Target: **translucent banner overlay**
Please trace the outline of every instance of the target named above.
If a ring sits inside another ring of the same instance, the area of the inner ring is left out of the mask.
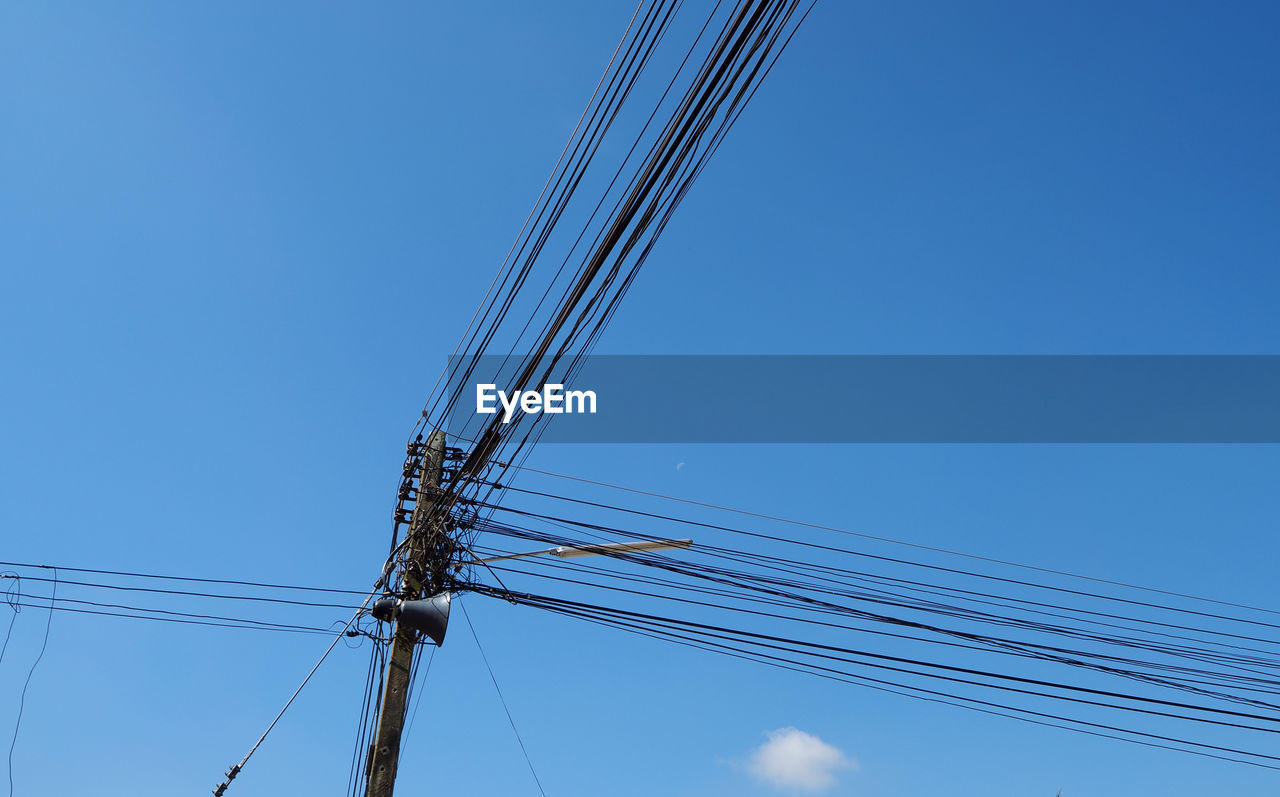
[[[546,443],[1280,443],[1280,355],[1110,356],[616,355],[596,355],[577,360],[547,358],[531,367],[528,359],[494,356],[452,359],[450,386],[459,396],[448,421],[448,432],[466,441],[496,426],[500,434],[533,431]],[[488,394],[492,414],[477,412],[477,392]],[[567,412],[564,401],[571,390],[580,392]],[[539,393],[536,398],[517,396],[516,388]],[[586,393],[593,394],[594,413],[587,410]]]

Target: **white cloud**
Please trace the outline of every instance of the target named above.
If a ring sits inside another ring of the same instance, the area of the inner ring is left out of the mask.
[[[817,737],[792,727],[785,727],[767,733],[768,740],[753,752],[748,764],[749,771],[757,778],[779,788],[816,791],[829,788],[836,783],[836,776],[839,771],[856,768],[856,763],[842,751]]]
[[[676,470],[678,471],[682,469],[685,464],[685,462],[681,461],[683,462],[679,462],[676,466]]]

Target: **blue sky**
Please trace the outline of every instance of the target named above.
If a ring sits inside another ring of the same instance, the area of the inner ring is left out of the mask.
[[[533,202],[632,11],[626,4],[217,4],[7,4],[0,13],[0,473],[4,560],[346,587],[366,586],[381,565],[405,435]],[[598,350],[616,353],[1279,353],[1279,112],[1274,9],[1263,4],[1089,3],[845,4],[821,2],[678,213]],[[660,645],[471,596],[465,602],[548,794],[776,794],[750,773],[749,755],[780,727],[812,733],[858,762],[826,793],[844,795],[1270,793],[1277,780],[1260,771],[1013,723]],[[1271,446],[628,446],[546,446],[530,465],[899,538],[1247,602],[1273,605],[1279,451]],[[207,790],[251,745],[326,645],[323,639],[63,615],[53,617],[48,651],[34,675],[14,759],[15,793],[169,795]],[[532,794],[536,792],[470,636],[457,628],[437,657],[401,772],[404,793]],[[337,649],[228,794],[339,793],[346,779],[368,650]],[[15,716],[22,679],[40,647],[44,615],[23,611],[0,669],[0,729]]]

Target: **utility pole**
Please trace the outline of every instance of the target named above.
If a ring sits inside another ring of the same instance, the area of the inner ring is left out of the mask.
[[[459,546],[451,535],[457,528],[449,518],[449,507],[441,487],[446,449],[444,432],[433,430],[423,450],[418,436],[407,462],[414,463],[422,452],[416,491],[402,486],[401,499],[414,498],[405,545],[406,553],[398,596],[376,602],[371,612],[379,621],[395,620],[390,656],[387,666],[374,744],[368,752],[366,797],[393,797],[414,654],[420,630],[438,643],[443,641],[448,614],[448,593],[454,585],[453,572],[465,566],[533,556],[568,558],[588,556],[634,555],[638,553],[690,548],[692,539],[657,539],[561,546],[549,549],[478,559],[458,560]],[[401,520],[409,508],[405,504],[396,517]],[[406,480],[413,471],[412,463],[405,468]],[[386,604],[385,614],[380,611],[379,604]],[[436,601],[443,599],[443,612]]]
[[[408,533],[408,556],[402,579],[401,597],[405,600],[416,600],[425,594],[432,595],[444,588],[444,580],[452,546],[444,525],[446,508],[437,504],[445,454],[445,433],[436,429],[429,437],[418,481],[417,496]],[[370,752],[367,797],[391,797],[394,789],[414,651],[419,633],[397,620],[387,669],[375,742]]]

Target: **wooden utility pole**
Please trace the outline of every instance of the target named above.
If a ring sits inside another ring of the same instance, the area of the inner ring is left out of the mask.
[[[408,554],[403,580],[402,599],[413,600],[422,597],[425,589],[429,597],[444,587],[442,578],[447,568],[447,548],[451,545],[444,528],[443,508],[437,505],[438,490],[442,479],[445,450],[445,434],[438,429],[429,436],[418,483],[417,494],[409,530]],[[375,742],[370,752],[367,797],[391,797],[394,788],[414,651],[419,634],[397,620],[387,669]]]

